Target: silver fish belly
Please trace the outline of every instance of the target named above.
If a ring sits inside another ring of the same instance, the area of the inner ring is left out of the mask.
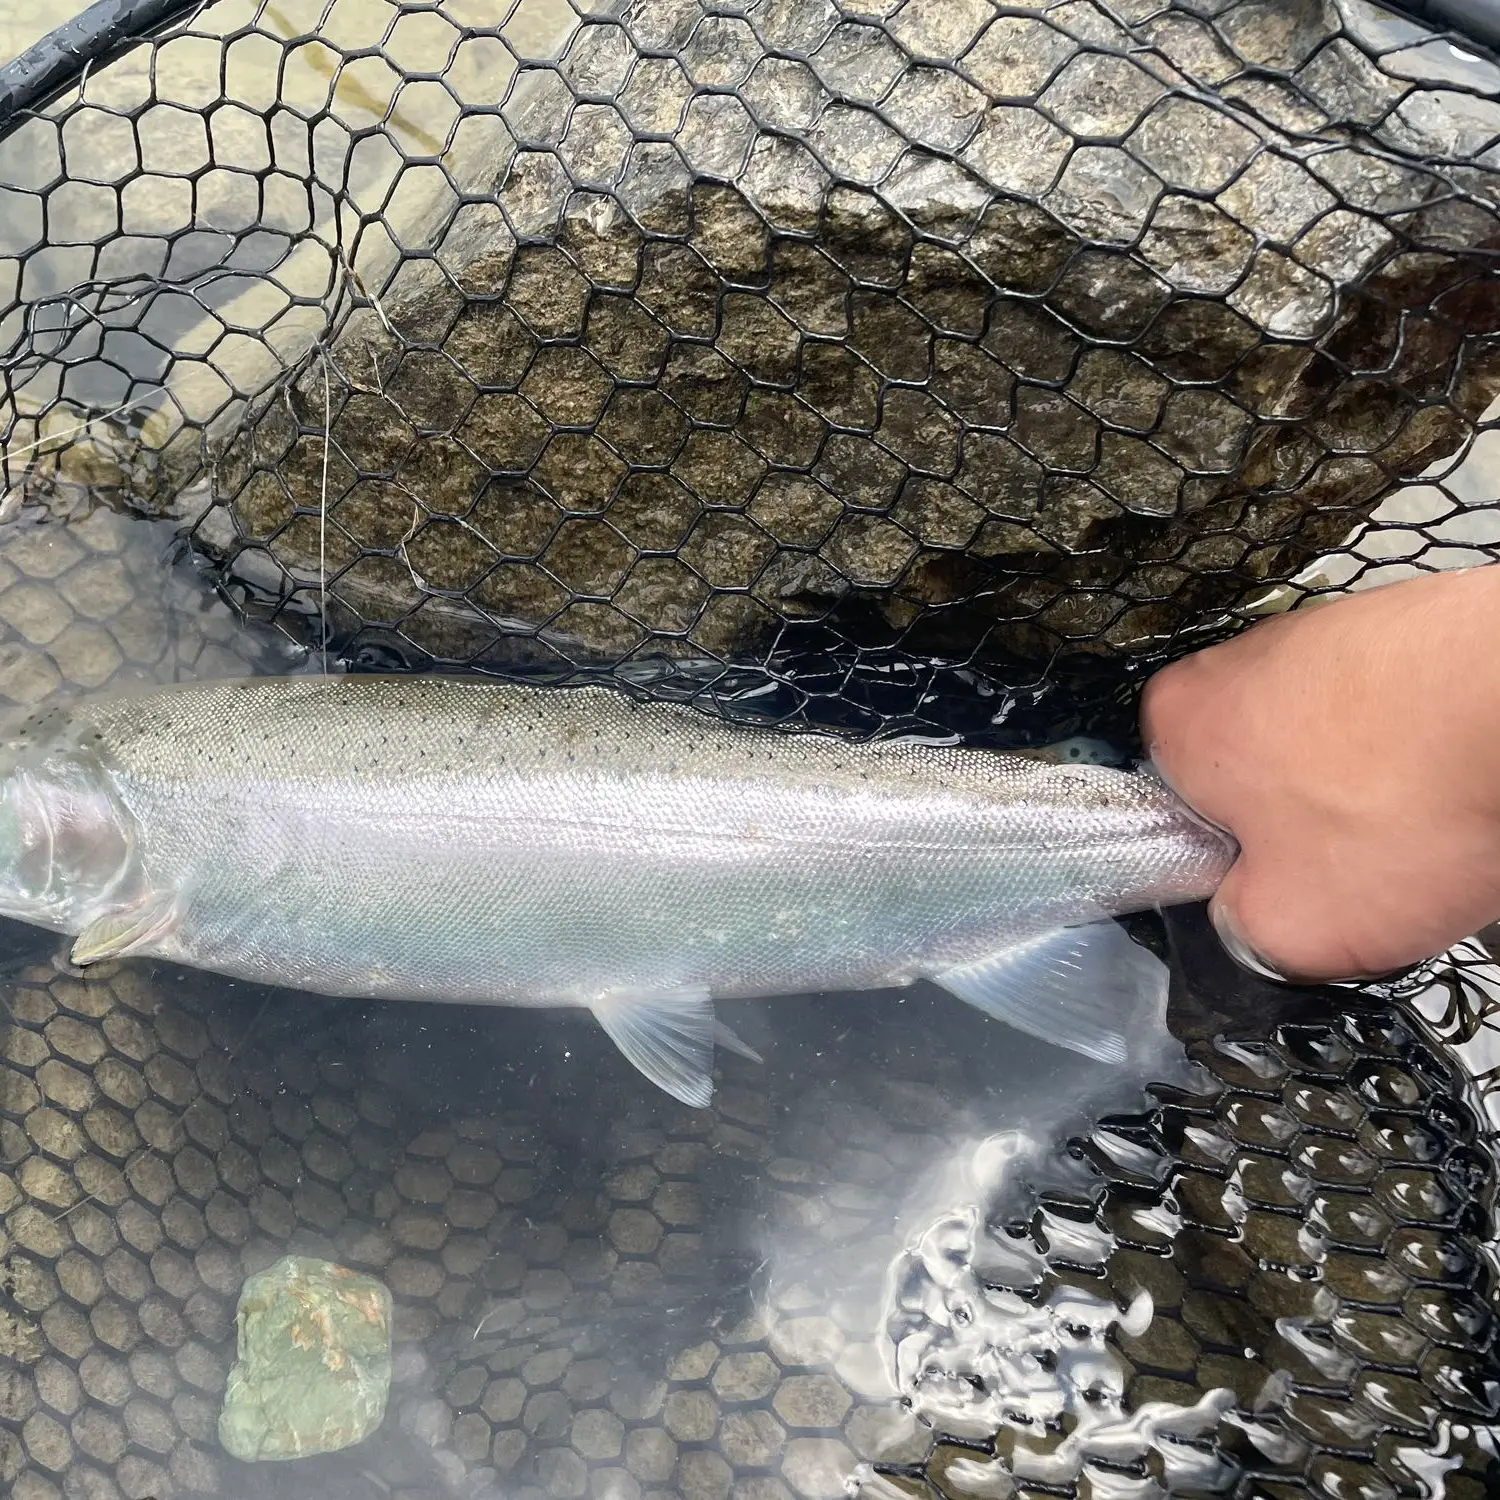
[[[1073,1044],[1100,1057],[1118,1054],[1100,981],[1131,959],[1113,923],[1085,938],[1079,923],[1211,893],[1233,853],[1152,778],[1105,768],[910,742],[857,743],[729,725],[684,707],[639,704],[607,689],[546,690],[435,678],[294,678],[206,683],[81,703],[28,719],[0,743],[0,912],[77,934],[76,961],[145,953],[230,975],[333,995],[590,1007],[633,1061],[680,1098],[706,1103],[714,1033],[711,998],[881,987],[931,977],[980,1007],[1033,1031],[1057,1027],[1056,1004],[1072,1003]],[[1068,997],[1058,976],[1078,972]]]

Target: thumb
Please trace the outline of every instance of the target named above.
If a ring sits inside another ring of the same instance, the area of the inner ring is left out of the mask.
[[[1281,984],[1310,985],[1390,979],[1401,968],[1393,962],[1376,968],[1341,923],[1338,906],[1327,903],[1328,879],[1326,873],[1308,880],[1242,852],[1210,902],[1209,915],[1222,946],[1239,965],[1265,979]]]

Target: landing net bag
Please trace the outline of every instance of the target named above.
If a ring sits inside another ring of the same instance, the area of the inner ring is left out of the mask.
[[[1024,7],[981,0],[440,0],[104,0],[0,72],[0,521],[99,517],[86,550],[63,524],[0,537],[0,618],[31,655],[117,607],[103,582],[126,536],[172,531],[239,614],[358,668],[474,670],[549,682],[595,676],[724,711],[878,732],[919,727],[1006,745],[1091,729],[1129,736],[1135,690],[1151,669],[1268,613],[1397,577],[1500,558],[1500,15],[1489,0],[1425,0],[1402,13],[1355,0],[1073,0]],[[1057,1189],[996,1078],[1012,1075],[1097,1119],[1096,1096],[1001,1032],[947,1034],[937,998],[908,997],[900,1045],[839,1000],[779,1022],[773,1066],[731,1058],[712,1114],[641,1093],[588,1032],[559,1045],[547,1015],[433,1017],[225,990],[131,968],[81,981],[23,953],[0,1023],[0,1482],[23,1500],[84,1496],[637,1497],[784,1500],[1205,1495],[1481,1499],[1496,1479],[1495,1158],[1500,1005],[1488,956],[1478,946],[1381,996],[1278,997],[1242,973],[1214,989],[1175,971],[1171,1021],[1199,1071],[1080,1134]],[[374,1437],[321,1467],[230,1464],[214,1427],[243,1278],[291,1249],[369,1271],[395,1302],[391,1414]],[[122,649],[68,689],[269,662],[204,625],[197,656]],[[892,1219],[900,1193],[939,1187],[978,1129],[963,1217]]]

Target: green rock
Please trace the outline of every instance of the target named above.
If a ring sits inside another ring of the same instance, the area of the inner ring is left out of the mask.
[[[326,1261],[288,1255],[244,1283],[237,1308],[237,1361],[229,1375],[219,1426],[220,1441],[231,1456],[247,1461],[290,1459],[341,1450],[366,1438],[383,1418],[391,1378],[390,1293],[379,1281]]]

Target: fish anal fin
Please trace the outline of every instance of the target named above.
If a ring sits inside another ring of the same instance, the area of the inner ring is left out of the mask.
[[[86,926],[73,943],[70,953],[70,962],[78,968],[140,951],[175,928],[181,916],[180,904],[174,894],[150,894],[127,906],[97,918]]]
[[[1133,942],[1118,923],[1107,921],[1051,932],[934,976],[935,982],[983,1012],[1020,1030],[1105,1063],[1122,1063],[1128,1055],[1127,1034],[1141,1014],[1143,999],[1157,999],[1165,990],[1167,969],[1156,957]]]
[[[707,1107],[713,1095],[712,1071],[714,1044],[719,1032],[708,990],[692,988],[667,992],[612,991],[593,1000],[591,1010],[624,1056],[655,1084],[681,1102],[695,1108]]]

